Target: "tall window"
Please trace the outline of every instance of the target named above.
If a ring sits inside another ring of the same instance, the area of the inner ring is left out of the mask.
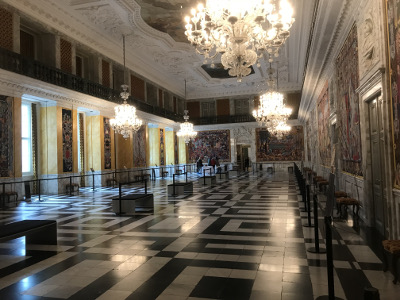
[[[28,175],[32,174],[32,130],[31,126],[32,122],[31,113],[31,103],[22,103],[21,108],[21,134],[22,140],[21,144],[22,152],[22,171],[23,175]]]
[[[247,99],[236,99],[235,102],[235,115],[248,115],[249,113],[249,100]]]

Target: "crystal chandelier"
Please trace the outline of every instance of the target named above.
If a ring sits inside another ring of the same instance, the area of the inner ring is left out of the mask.
[[[142,124],[142,120],[138,119],[136,115],[136,108],[133,106],[128,104],[127,101],[129,94],[127,91],[128,86],[125,84],[121,86],[123,90],[120,95],[123,100],[123,104],[119,105],[114,108],[115,112],[115,118],[110,120],[110,125],[116,132],[121,134],[126,140],[130,135],[130,133],[139,130]]]
[[[291,130],[291,126],[288,125],[284,122],[280,122],[276,127],[274,131],[272,133],[276,136],[278,140],[282,139],[283,135],[287,133]]]
[[[263,126],[265,126],[271,131],[275,130],[281,123],[285,123],[293,110],[291,108],[287,107],[283,104],[283,94],[275,91],[270,91],[260,97],[260,101],[258,109],[253,110],[253,115],[256,120]]]
[[[279,49],[290,35],[289,30],[294,22],[293,11],[287,0],[207,0],[205,8],[202,3],[195,9],[191,10],[192,17],[186,16],[185,34],[192,45],[196,46],[196,51],[205,57],[205,64],[209,60],[213,63],[217,55],[221,53],[221,62],[225,69],[229,69],[229,76],[236,76],[239,83],[244,76],[249,75],[251,71],[250,66],[257,62],[259,67],[259,60],[265,51],[269,54],[270,62],[273,56],[278,56]]]
[[[197,132],[193,130],[193,124],[189,122],[188,121],[189,117],[188,114],[188,110],[184,110],[184,123],[181,123],[180,125],[180,129],[177,133],[177,136],[182,137],[184,140],[186,144],[188,144],[190,140],[195,138],[197,136]]]
[[[133,106],[128,104],[127,101],[130,95],[128,91],[128,85],[124,84],[121,87],[123,91],[119,94],[123,100],[123,104],[119,105],[114,108],[115,112],[115,118],[110,120],[110,124],[114,131],[122,135],[126,139],[129,137],[131,132],[135,132],[141,128],[142,122],[136,115],[136,108]],[[125,36],[123,36],[123,52],[124,70],[124,74],[126,70],[125,63]]]

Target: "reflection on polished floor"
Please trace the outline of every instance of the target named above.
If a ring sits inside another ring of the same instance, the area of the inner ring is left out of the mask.
[[[293,174],[278,170],[275,174],[247,174],[225,181],[221,181],[214,187],[208,187],[195,183],[193,196],[167,197],[166,186],[171,180],[158,180],[150,184],[155,198],[155,212],[142,212],[133,217],[118,217],[111,210],[110,200],[118,193],[117,189],[103,188],[95,191],[83,189],[78,196],[58,196],[46,197],[44,202],[19,203],[17,207],[1,211],[1,224],[24,219],[53,219],[58,221],[58,246],[28,246],[25,254],[24,238],[0,244],[0,299],[171,299],[175,300],[186,299],[312,299],[328,293],[325,255],[308,253],[306,249],[313,245],[313,229],[303,227],[307,217],[298,207],[302,206]],[[352,222],[335,222],[334,245],[335,284],[336,296],[351,300],[363,299],[364,287],[372,286],[379,289],[381,299],[399,299],[400,285],[392,284],[392,276],[389,272],[383,273],[380,259],[352,226]]]

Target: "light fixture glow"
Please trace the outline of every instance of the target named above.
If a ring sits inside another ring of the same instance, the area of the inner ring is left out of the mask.
[[[138,119],[136,115],[136,108],[133,106],[128,104],[127,101],[129,94],[127,91],[128,85],[122,85],[123,93],[122,91],[120,95],[123,100],[123,104],[119,105],[114,108],[115,112],[115,118],[111,119],[110,122],[111,127],[118,133],[122,135],[126,140],[130,135],[130,133],[139,130],[142,124],[142,120]]]
[[[188,114],[188,110],[184,110],[184,123],[181,123],[180,125],[180,129],[177,133],[177,136],[182,137],[184,140],[187,145],[192,139],[193,139],[197,136],[197,132],[193,130],[193,124],[189,122],[188,121],[189,117]]]
[[[128,85],[124,84],[121,87],[123,91],[119,94],[123,100],[122,104],[117,106],[114,108],[115,112],[115,117],[110,120],[110,124],[114,131],[122,135],[126,139],[129,137],[131,132],[135,132],[140,129],[143,121],[139,119],[136,114],[136,108],[133,106],[128,104],[127,101],[130,95],[128,91]],[[124,74],[126,70],[125,61],[125,36],[123,36],[123,52]]]
[[[270,62],[272,57],[279,55],[279,49],[290,35],[289,31],[294,21],[293,10],[287,0],[207,0],[205,6],[199,4],[197,8],[191,10],[191,16],[185,16],[185,34],[198,53],[204,56],[206,64],[210,59],[212,66],[215,58],[220,54],[222,63],[225,69],[229,69],[229,75],[237,77],[238,82],[251,73],[251,66],[258,63],[264,52],[268,53]]]

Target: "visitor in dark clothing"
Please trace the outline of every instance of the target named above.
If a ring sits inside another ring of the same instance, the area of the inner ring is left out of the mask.
[[[196,163],[197,169],[197,173],[200,173],[203,166],[203,163],[200,157],[199,158],[197,161],[197,165]]]
[[[215,173],[215,168],[216,162],[215,158],[213,157],[211,160],[210,164],[212,168],[212,169]]]
[[[250,164],[250,162],[248,156],[245,160],[245,170],[248,172]]]

